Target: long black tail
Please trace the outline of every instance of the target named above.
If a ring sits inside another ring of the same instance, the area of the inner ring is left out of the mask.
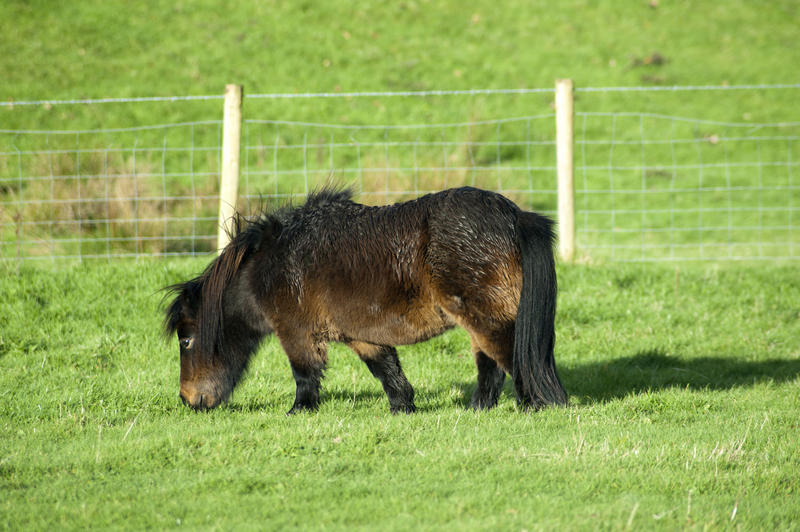
[[[557,284],[553,252],[553,223],[549,218],[528,212],[520,212],[516,222],[516,237],[521,250],[523,279],[519,306],[516,319],[513,358],[513,377],[518,404],[522,407],[538,409],[549,404],[567,405],[567,395],[557,373],[553,354],[555,339],[554,325],[556,308]]]

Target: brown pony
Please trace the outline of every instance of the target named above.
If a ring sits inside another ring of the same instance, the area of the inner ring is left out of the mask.
[[[524,409],[567,403],[567,395],[559,379],[553,358],[556,293],[552,222],[544,216],[522,210],[500,194],[471,188],[451,189],[390,206],[372,207],[353,203],[350,191],[325,189],[309,196],[304,206],[267,212],[248,222],[238,217],[232,240],[199,277],[168,288],[176,296],[166,311],[165,328],[168,334],[177,333],[180,346],[180,398],[194,409],[214,408],[229,397],[263,338],[274,332],[288,356],[296,383],[296,398],[289,413],[318,407],[320,383],[327,360],[327,342],[342,342],[356,352],[383,386],[392,412],[414,412],[414,392],[402,369],[394,346],[421,342],[457,325],[468,331],[479,376],[470,405],[478,410],[496,405],[507,372],[512,376],[518,404]]]

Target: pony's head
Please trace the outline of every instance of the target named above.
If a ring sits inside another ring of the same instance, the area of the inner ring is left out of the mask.
[[[176,295],[166,312],[165,323],[165,332],[169,335],[177,334],[180,353],[180,396],[184,403],[196,409],[214,408],[228,397],[233,388],[223,366],[219,362],[213,345],[204,344],[201,338],[201,310],[203,298],[204,280],[202,276],[190,281],[169,287],[170,291]]]
[[[226,401],[244,373],[251,355],[255,352],[264,336],[270,332],[268,325],[258,318],[257,303],[244,265],[258,250],[266,239],[272,239],[280,229],[278,221],[262,220],[244,228],[242,219],[237,219],[236,232],[231,242],[201,275],[189,281],[171,286],[166,290],[175,297],[165,311],[164,329],[167,336],[177,335],[180,352],[180,396],[184,403],[195,409],[211,409]]]

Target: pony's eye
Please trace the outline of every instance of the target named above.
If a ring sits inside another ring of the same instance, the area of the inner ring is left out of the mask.
[[[193,339],[194,338],[190,337],[179,338],[179,342],[182,349],[190,349],[193,344]]]

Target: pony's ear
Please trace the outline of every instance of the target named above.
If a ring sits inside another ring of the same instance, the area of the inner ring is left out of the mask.
[[[257,250],[263,247],[270,247],[279,236],[282,230],[282,225],[278,219],[274,216],[270,216],[262,221],[262,228],[260,240],[255,250]]]

